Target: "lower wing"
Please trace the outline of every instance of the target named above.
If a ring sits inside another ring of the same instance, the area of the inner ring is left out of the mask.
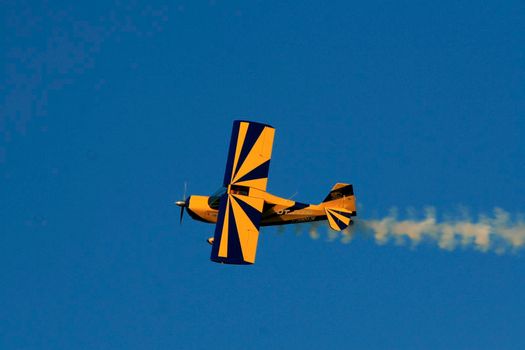
[[[216,262],[230,264],[254,264],[259,234],[259,228],[264,200],[243,195],[229,194],[225,194],[221,199],[214,236],[211,255],[211,260]]]

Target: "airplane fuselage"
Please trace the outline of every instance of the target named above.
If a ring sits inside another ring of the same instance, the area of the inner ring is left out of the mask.
[[[260,226],[265,226],[289,224],[326,220],[327,217],[325,209],[328,203],[312,204],[302,203],[280,197],[265,191],[241,186],[232,186],[226,190],[228,195],[246,196],[263,199],[264,203]],[[212,196],[204,196],[192,195],[187,199],[186,206],[186,210],[193,219],[204,222],[211,223],[217,223],[219,199]],[[340,208],[345,208],[355,212],[355,197],[353,196],[344,196],[330,203],[330,206],[336,206]]]

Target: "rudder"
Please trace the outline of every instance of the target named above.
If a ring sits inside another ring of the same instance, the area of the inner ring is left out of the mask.
[[[322,203],[324,203],[340,199],[344,197],[354,196],[353,186],[352,184],[340,183],[336,183],[332,188],[330,192],[323,201]]]

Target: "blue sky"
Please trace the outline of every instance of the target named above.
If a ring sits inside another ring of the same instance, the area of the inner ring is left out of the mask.
[[[453,349],[524,349],[525,295],[523,251],[483,253],[470,246],[447,251],[428,241],[417,246],[376,243],[371,236],[357,232],[352,243],[327,242],[324,225],[317,240],[311,240],[305,230],[263,228],[254,266],[223,266],[209,262],[211,226],[186,219],[180,227],[174,200],[180,199],[185,180],[190,194],[210,194],[221,184],[233,119],[250,119],[274,125],[276,132],[268,191],[305,202],[320,202],[335,182],[353,182],[363,219],[384,217],[393,206],[402,214],[411,207],[421,216],[426,205],[453,216],[467,208],[473,218],[500,206],[514,217],[524,210],[525,153],[524,10],[523,2],[335,2],[218,1],[47,3],[23,1],[2,5],[0,144],[0,343],[2,349],[288,348]]]

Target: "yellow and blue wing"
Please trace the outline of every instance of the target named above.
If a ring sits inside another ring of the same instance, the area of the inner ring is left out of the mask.
[[[268,125],[259,123],[244,121],[234,121],[227,162],[224,180],[223,182],[224,186],[235,185],[244,186],[258,189],[264,191],[266,190],[270,160],[272,151],[275,129]]]
[[[228,192],[221,197],[212,247],[211,260],[217,262],[231,264],[254,264],[264,201],[260,198],[249,197],[249,191],[238,192],[239,187],[254,188],[265,191],[266,189],[274,135],[275,131],[273,127],[265,124],[243,121],[234,121],[224,180],[224,185]]]
[[[229,264],[254,264],[256,253],[259,234],[259,229],[264,200],[247,196],[231,194],[225,194],[221,199],[214,237],[211,256],[212,261]]]

